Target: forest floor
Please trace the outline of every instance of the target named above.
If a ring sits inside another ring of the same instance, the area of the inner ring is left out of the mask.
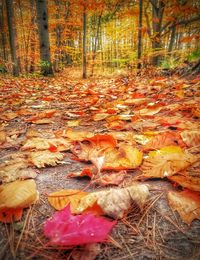
[[[24,152],[23,145],[32,137],[47,138],[52,138],[68,130],[74,133],[74,141],[82,142],[88,133],[103,135],[107,134],[115,136],[118,143],[124,142],[133,144],[146,155],[151,149],[142,149],[146,144],[146,140],[164,133],[177,136],[184,131],[197,131],[199,127],[200,107],[200,77],[196,76],[191,79],[180,78],[176,76],[167,77],[159,76],[125,76],[92,78],[84,80],[80,79],[78,74],[67,70],[63,73],[50,78],[28,77],[14,78],[10,76],[0,75],[0,140],[1,144],[0,155],[1,168],[5,161],[15,157]],[[134,204],[112,230],[109,241],[96,247],[96,259],[200,259],[200,220],[195,220],[189,225],[183,222],[178,213],[170,208],[167,197],[168,192],[172,190],[181,191],[181,187],[163,176],[139,177],[143,174],[141,166],[134,169],[125,169],[125,176],[118,182],[112,174],[112,183],[122,188],[137,180],[149,185],[150,195],[142,210]],[[48,201],[48,194],[61,189],[71,189],[91,191],[110,189],[111,185],[92,183],[89,178],[70,178],[66,176],[70,173],[75,173],[91,166],[91,162],[85,162],[78,160],[74,160],[75,155],[69,150],[60,152],[65,156],[56,166],[37,167],[32,165],[33,170],[38,173],[35,179],[40,198],[36,204],[24,210],[23,217],[20,221],[9,224],[0,223],[0,259],[93,259],[91,253],[81,246],[75,247],[73,249],[50,245],[44,235],[43,230],[44,221],[50,217],[55,211]],[[187,167],[187,172],[196,178],[200,178],[200,163],[198,159],[194,164]],[[200,157],[197,145],[187,143],[185,146],[181,146],[183,150],[188,150],[192,156]],[[163,148],[159,139],[153,150]],[[4,182],[3,172],[0,170],[0,179]],[[119,173],[116,169],[112,169],[111,174]],[[179,146],[180,142],[174,139],[174,144]],[[167,142],[164,146],[168,144],[173,145],[173,141]],[[34,147],[25,152],[31,152]],[[77,253],[81,251],[81,256]]]

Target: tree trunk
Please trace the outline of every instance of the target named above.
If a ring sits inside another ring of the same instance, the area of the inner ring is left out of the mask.
[[[142,54],[142,23],[143,7],[143,0],[139,0],[139,16],[138,31],[138,53],[137,58],[138,56],[138,61],[137,68],[140,69],[142,68],[141,58]]]
[[[99,36],[101,24],[101,22],[102,12],[98,17],[97,28],[95,38],[95,40],[92,52],[92,65],[91,72],[91,76],[93,76],[94,70],[94,64],[96,56],[97,47],[97,43],[99,40]]]
[[[6,0],[7,19],[8,20],[9,38],[10,47],[11,53],[11,57],[13,65],[13,75],[15,76],[19,76],[19,70],[17,57],[16,52],[16,35],[14,27],[14,22],[13,5],[13,0]]]
[[[44,76],[53,75],[52,64],[51,65],[50,46],[49,38],[48,25],[48,18],[47,5],[46,0],[36,0],[37,18],[38,28],[39,34],[40,50],[41,68],[41,72]]]
[[[172,52],[175,41],[176,30],[176,26],[174,26],[176,25],[172,26],[171,31],[171,35],[168,49],[168,53],[171,54]]]
[[[36,38],[35,21],[36,23],[35,18],[35,1],[33,0],[29,0],[30,10],[32,10],[31,13],[31,25],[33,26],[30,36],[30,59],[29,72],[32,73],[35,71],[35,59],[36,43]]]
[[[84,79],[87,78],[87,57],[86,59],[87,51],[86,44],[87,28],[87,16],[85,8],[84,7],[83,16],[83,77]]]
[[[151,0],[152,8],[152,26],[153,30],[152,41],[152,47],[154,54],[152,58],[152,65],[156,66],[160,65],[162,55],[159,53],[162,47],[161,34],[161,30],[163,17],[165,4],[162,0]]]

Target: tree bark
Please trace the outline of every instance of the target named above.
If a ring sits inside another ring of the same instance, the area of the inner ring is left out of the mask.
[[[14,19],[13,4],[13,0],[6,0],[7,19],[8,23],[9,36],[9,40],[11,55],[11,57],[13,65],[13,75],[15,76],[19,76],[19,70],[17,57],[16,50],[16,35],[14,25]]]
[[[53,75],[52,65],[51,61],[50,50],[50,45],[48,27],[48,17],[47,4],[46,0],[36,0],[37,17],[37,21],[39,34],[40,50],[41,68],[41,72],[44,76]]]
[[[87,16],[86,11],[84,6],[83,17],[83,78],[86,79],[87,77],[87,56],[86,58],[87,52],[86,44],[87,28]]]
[[[176,30],[176,26],[174,25],[171,29],[171,35],[168,49],[168,53],[171,54],[172,52],[175,41]]]
[[[152,5],[152,27],[153,31],[152,40],[152,48],[154,52],[154,56],[152,58],[152,65],[156,66],[160,65],[161,60],[162,56],[159,52],[160,51],[162,46],[161,35],[162,23],[165,5],[165,3],[161,0],[150,0],[150,1]]]
[[[138,61],[137,68],[140,69],[142,68],[141,58],[142,54],[142,24],[143,8],[143,0],[139,0],[139,16],[138,31],[138,56],[137,54]]]

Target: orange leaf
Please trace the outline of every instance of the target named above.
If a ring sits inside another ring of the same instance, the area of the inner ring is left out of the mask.
[[[199,219],[200,221],[200,193],[198,192],[191,191],[187,190],[181,192],[171,191],[168,194],[168,199],[170,207],[178,212],[181,218],[185,223],[189,224],[195,219]]]
[[[184,147],[185,145],[182,140],[179,134],[177,133],[166,132],[161,134],[160,134],[156,136],[152,139],[145,145],[143,146],[143,150],[154,150],[159,149],[165,146],[178,145],[181,147]]]
[[[99,148],[112,148],[116,147],[117,143],[117,140],[111,135],[102,135],[98,134],[94,136],[90,138],[88,138],[84,139],[91,142],[91,143]]]
[[[4,223],[12,223],[12,222],[21,220],[23,212],[23,209],[22,208],[18,208],[16,209],[4,209],[0,211],[0,221]]]

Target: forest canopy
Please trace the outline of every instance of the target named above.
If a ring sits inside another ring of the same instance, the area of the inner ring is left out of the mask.
[[[61,71],[68,66],[83,67],[86,77],[86,69],[88,77],[95,72],[107,70],[112,72],[116,69],[133,69],[137,67],[146,67],[152,65],[164,68],[173,68],[186,61],[189,62],[198,61],[200,56],[199,40],[200,36],[200,2],[195,0],[90,0],[45,0],[41,1],[27,0],[2,0],[0,4],[0,72],[11,72],[15,75],[33,73],[41,71],[43,75]]]

